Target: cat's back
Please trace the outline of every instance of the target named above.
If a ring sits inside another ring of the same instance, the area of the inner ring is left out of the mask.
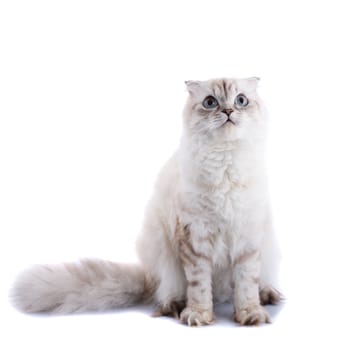
[[[179,173],[178,156],[176,151],[165,163],[161,169],[159,173],[156,181],[155,186],[154,196],[164,199],[171,199],[178,190],[179,182],[179,178],[180,174]]]
[[[179,188],[179,183],[180,179],[177,153],[174,153],[165,163],[161,169],[154,185],[154,190],[146,209],[145,218],[147,222],[156,222],[168,228],[174,226],[176,222],[175,206],[175,202]]]
[[[175,200],[179,185],[179,176],[177,156],[176,152],[163,166],[160,171],[154,186],[154,191],[146,207],[143,225],[136,243],[138,254],[147,270],[151,271],[161,269],[162,264],[159,263],[160,253],[165,260],[169,259],[172,253],[172,241],[171,237],[174,237],[177,226],[177,214],[175,208]]]

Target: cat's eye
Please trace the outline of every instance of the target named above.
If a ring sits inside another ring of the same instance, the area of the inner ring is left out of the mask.
[[[208,109],[212,109],[218,106],[218,102],[215,97],[211,96],[207,96],[204,100],[202,104],[203,104],[204,107]]]
[[[238,96],[237,94],[235,101],[235,105],[239,107],[245,107],[247,106],[249,102],[247,97],[243,94],[239,94]]]

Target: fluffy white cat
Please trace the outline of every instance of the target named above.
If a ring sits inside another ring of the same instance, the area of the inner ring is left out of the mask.
[[[157,305],[157,315],[172,315],[191,326],[211,324],[214,320],[213,302],[233,301],[234,309],[234,320],[243,325],[254,325],[269,322],[269,317],[263,304],[280,302],[280,293],[274,288],[278,259],[269,204],[267,182],[264,165],[264,152],[267,127],[267,118],[263,104],[257,93],[258,78],[243,79],[215,79],[207,81],[186,81],[189,96],[183,114],[183,131],[179,148],[162,169],[158,178],[153,195],[147,206],[142,230],[137,242],[140,265],[129,265],[88,259],[73,263],[34,266],[21,273],[12,290],[13,304],[24,312],[68,313],[115,308],[142,302],[151,302]]]

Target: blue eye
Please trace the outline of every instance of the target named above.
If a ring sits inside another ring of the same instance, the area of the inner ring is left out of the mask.
[[[238,96],[237,94],[235,101],[235,105],[239,107],[246,107],[248,105],[249,101],[247,97],[243,94],[239,94]]]
[[[218,102],[215,97],[211,96],[207,96],[204,100],[202,104],[206,109],[212,109],[218,106]]]

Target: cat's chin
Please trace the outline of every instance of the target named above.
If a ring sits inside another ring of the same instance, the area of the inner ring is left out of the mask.
[[[219,140],[222,141],[234,141],[240,138],[240,134],[241,134],[238,126],[232,122],[225,122],[222,126],[215,130],[213,134],[214,138]]]
[[[224,123],[220,129],[221,129],[224,134],[231,138],[237,136],[238,131],[238,127],[237,124],[230,120],[228,120],[228,121]]]

